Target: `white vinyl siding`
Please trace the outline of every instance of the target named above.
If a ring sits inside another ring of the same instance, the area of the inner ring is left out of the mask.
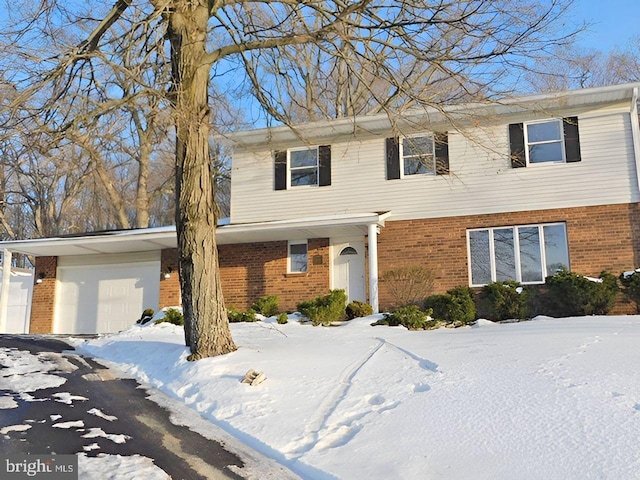
[[[309,217],[342,213],[390,211],[394,220],[399,220],[498,213],[530,210],[630,203],[640,201],[636,176],[629,114],[624,112],[579,114],[581,162],[562,164],[540,164],[533,168],[512,169],[509,156],[508,124],[521,119],[511,119],[503,125],[480,127],[464,134],[449,131],[449,158],[451,174],[447,176],[415,175],[405,177],[402,182],[386,181],[385,138],[332,143],[332,183],[330,187],[314,189],[294,189],[284,192],[273,190],[273,157],[269,149],[256,153],[239,152],[234,155],[232,177],[231,222],[238,223]]]

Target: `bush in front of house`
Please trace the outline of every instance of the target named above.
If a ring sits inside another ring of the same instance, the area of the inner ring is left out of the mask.
[[[415,266],[402,267],[396,268],[385,272],[380,278],[385,285],[389,293],[392,297],[394,306],[398,307],[402,307],[410,305],[421,305],[425,299],[433,290],[435,276],[432,271],[424,267],[413,265]]]
[[[408,306],[397,308],[393,312],[384,314],[384,318],[373,323],[372,326],[382,325],[395,326],[403,326],[409,330],[421,330],[435,328],[439,325],[439,321],[428,318],[433,313],[429,310],[426,312],[422,311],[417,305],[408,305]]]
[[[149,308],[146,308],[142,313],[140,319],[138,319],[136,323],[139,324],[145,324],[149,322],[153,317],[155,313],[153,309]]]
[[[462,325],[470,324],[476,320],[476,308],[473,296],[473,292],[470,288],[461,286],[449,290],[446,294],[434,295],[429,296],[425,301],[425,309],[430,309],[432,312],[431,316],[435,319],[445,324]]]
[[[615,276],[606,272],[602,272],[597,282],[580,275],[566,270],[562,270],[552,276],[547,277],[544,288],[540,290],[535,313],[558,317],[591,315],[596,314],[606,314],[612,307],[619,290]]]
[[[255,322],[258,320],[256,316],[256,312],[252,310],[248,310],[247,312],[243,312],[233,307],[227,307],[227,316],[230,323],[251,322]]]
[[[493,282],[483,287],[479,296],[478,306],[479,316],[493,321],[516,320],[522,320],[527,317],[528,309],[528,293],[519,282],[511,280],[507,281]]]
[[[349,320],[356,318],[365,317],[373,314],[373,307],[365,302],[354,300],[348,304],[345,310],[346,315]]]
[[[271,317],[277,315],[279,312],[279,298],[274,295],[270,295],[261,297],[252,304],[251,309],[255,312],[263,315],[266,317]]]
[[[345,315],[345,309],[347,297],[344,290],[332,290],[328,295],[317,297],[311,300],[305,301],[298,304],[297,308],[300,313],[312,321],[313,326],[321,325],[327,326],[336,321],[344,319]]]
[[[164,317],[158,320],[156,323],[169,323],[180,326],[184,326],[184,318],[182,313],[178,310],[174,308],[168,308],[164,313]]]
[[[277,323],[280,324],[287,324],[288,322],[288,317],[287,313],[283,312],[279,314],[278,314],[276,318]]]
[[[619,278],[621,283],[623,287],[623,292],[626,298],[631,301],[635,302],[636,306],[637,312],[640,313],[640,268],[631,272],[626,272],[621,274]]]

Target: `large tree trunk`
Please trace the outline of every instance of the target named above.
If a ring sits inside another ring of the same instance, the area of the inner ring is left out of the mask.
[[[178,238],[180,283],[185,324],[185,340],[191,351],[189,361],[232,352],[236,347],[231,336],[221,288],[218,264],[218,255],[215,237],[216,219],[214,213],[214,195],[208,143],[210,130],[209,119],[208,92],[210,65],[201,63],[205,53],[207,25],[209,14],[206,1],[175,0],[169,16],[169,34],[172,50],[175,113],[176,117],[176,193],[177,197],[176,214],[176,226]]]

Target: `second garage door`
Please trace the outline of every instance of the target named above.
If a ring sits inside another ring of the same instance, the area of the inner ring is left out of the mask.
[[[95,263],[90,265],[77,265],[78,258],[68,261],[61,257],[58,265],[56,293],[56,307],[54,327],[54,333],[113,333],[127,328],[135,323],[145,308],[157,309],[159,300],[160,264],[159,255],[136,255],[138,261],[132,261],[122,262],[122,256],[111,258],[99,257],[86,263]]]

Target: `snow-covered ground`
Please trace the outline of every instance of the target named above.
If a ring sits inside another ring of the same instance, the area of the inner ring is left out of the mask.
[[[131,328],[119,334],[76,343],[85,352],[118,364],[124,371],[178,399],[249,446],[273,458],[305,479],[616,479],[640,479],[640,316],[587,317],[564,319],[540,318],[524,323],[496,324],[481,320],[473,327],[412,332],[401,327],[369,326],[378,316],[354,320],[340,327],[322,328],[296,322],[293,316],[287,325],[278,325],[272,318],[258,323],[231,324],[238,351],[222,357],[187,363],[182,328],[167,324]],[[255,387],[240,382],[248,369],[266,372],[267,380]]]

